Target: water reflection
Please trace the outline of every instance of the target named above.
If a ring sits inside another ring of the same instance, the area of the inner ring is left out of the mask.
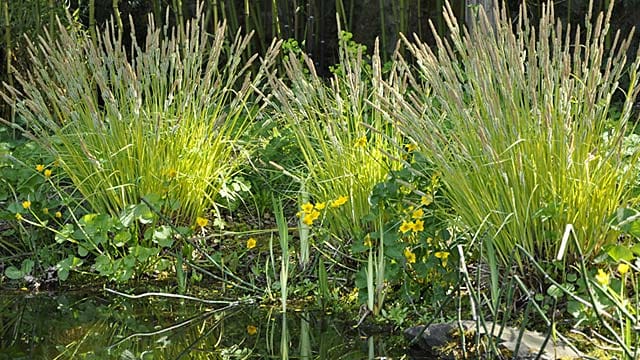
[[[0,360],[7,359],[254,359],[261,358],[284,359],[349,359],[404,358],[400,336],[366,336],[351,327],[353,323],[337,316],[329,317],[319,313],[302,311],[283,314],[276,308],[262,308],[256,305],[214,305],[180,300],[159,298],[129,299],[100,292],[92,294],[39,295],[9,294],[0,295]]]

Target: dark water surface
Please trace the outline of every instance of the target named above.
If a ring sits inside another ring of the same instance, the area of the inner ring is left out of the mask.
[[[396,359],[409,358],[404,352],[404,344],[400,332],[367,334],[362,330],[354,329],[352,315],[338,314],[329,315],[310,311],[289,311],[285,316],[276,308],[267,308],[252,304],[235,305],[219,304],[206,304],[190,301],[152,297],[129,299],[98,290],[92,293],[39,294],[35,295],[18,292],[0,292],[0,359],[266,359]]]

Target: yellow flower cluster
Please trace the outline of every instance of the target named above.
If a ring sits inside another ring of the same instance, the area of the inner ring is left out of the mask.
[[[315,204],[308,202],[301,206],[301,210],[297,214],[298,217],[300,217],[302,222],[308,226],[312,226],[315,221],[319,218],[321,214],[320,211],[325,209],[327,206],[327,202],[320,202]],[[339,198],[328,202],[330,208],[337,208],[343,205],[348,201],[348,197],[344,196],[340,196]]]
[[[336,208],[339,207],[344,204],[348,201],[348,197],[346,196],[340,196],[339,198],[330,202],[332,208]]]
[[[415,233],[420,232],[424,230],[424,221],[418,219],[414,221],[403,221],[399,229],[399,231],[403,233],[403,234],[411,230],[411,231]]]
[[[35,167],[37,172],[43,172],[44,176],[47,178],[51,177],[52,175],[52,170],[50,169],[45,169],[45,165],[41,164],[39,164]]]
[[[309,226],[313,225],[313,222],[320,217],[320,212],[318,208],[311,203],[307,202],[301,206],[301,211],[297,213],[299,217],[301,217],[303,223]],[[322,203],[320,210],[324,208],[324,203]]]
[[[609,272],[599,268],[595,277],[596,282],[605,287],[609,285],[610,283],[611,274]],[[621,276],[625,276],[631,269],[630,265],[627,263],[621,263],[617,265],[617,271]]]

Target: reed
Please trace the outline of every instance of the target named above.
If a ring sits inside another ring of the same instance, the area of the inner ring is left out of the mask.
[[[525,261],[514,249],[517,243],[539,259],[552,260],[558,252],[560,238],[566,224],[573,224],[586,254],[592,257],[618,237],[607,221],[617,208],[628,201],[633,176],[619,160],[622,156],[621,144],[639,89],[637,85],[640,63],[640,56],[636,56],[630,65],[626,58],[632,35],[623,39],[616,33],[611,52],[604,52],[613,7],[598,15],[594,25],[588,16],[584,28],[563,28],[555,16],[554,5],[549,3],[535,28],[529,22],[526,8],[522,5],[515,31],[504,7],[494,12],[494,26],[481,8],[470,30],[458,23],[448,3],[445,14],[449,36],[436,36],[437,47],[433,50],[419,40],[403,40],[417,61],[417,80],[411,83],[409,96],[396,91],[393,101],[386,101],[387,113],[394,118],[402,132],[422,145],[424,153],[441,173],[448,197],[461,224],[472,231],[482,227],[486,237],[492,239],[498,262],[507,267],[514,255],[521,270],[526,268]],[[608,112],[614,94],[622,94],[623,101],[620,119],[614,123],[609,122]],[[619,84],[624,75],[631,80],[620,93]],[[575,34],[574,41],[567,34]],[[577,260],[569,257],[567,263]]]
[[[251,151],[251,145],[240,140],[256,112],[257,105],[254,91],[261,87],[262,77],[274,60],[277,49],[275,42],[253,74],[248,73],[256,56],[251,56],[246,63],[241,61],[251,37],[238,34],[228,43],[224,24],[219,25],[211,39],[203,30],[203,21],[201,16],[185,25],[185,30],[169,33],[156,29],[152,19],[144,48],[134,43],[132,60],[128,59],[121,41],[121,32],[112,24],[99,34],[96,43],[77,31],[60,26],[56,39],[51,35],[29,44],[34,71],[16,76],[22,91],[11,87],[2,95],[9,101],[13,95],[21,100],[15,109],[30,125],[25,131],[52,152],[94,211],[114,215],[129,205],[138,203],[143,195],[158,194],[180,202],[176,208],[166,209],[178,222],[191,223],[206,210],[218,207],[218,194],[223,185],[236,174],[244,163],[243,152]]]

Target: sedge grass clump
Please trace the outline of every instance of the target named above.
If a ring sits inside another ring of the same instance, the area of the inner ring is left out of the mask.
[[[250,74],[255,55],[246,62],[242,59],[250,37],[238,35],[226,40],[224,24],[219,25],[212,34],[206,33],[202,17],[188,22],[183,31],[158,30],[151,19],[144,46],[135,43],[127,52],[120,41],[122,35],[110,25],[93,40],[80,31],[59,26],[55,40],[50,34],[29,44],[33,71],[15,75],[21,89],[10,88],[4,99],[17,95],[16,113],[28,123],[26,131],[51,151],[94,211],[115,215],[147,194],[162,195],[167,201],[167,211],[175,220],[190,224],[208,208],[215,205],[219,191],[239,170],[245,159],[240,154],[248,148],[239,140],[256,111],[254,90],[259,88],[265,70],[275,55],[275,46],[268,51],[260,68],[254,75]]]
[[[583,28],[563,27],[554,14],[553,3],[544,6],[543,17],[535,27],[528,22],[526,10],[522,7],[515,28],[504,10],[495,10],[495,24],[491,24],[482,10],[469,29],[460,26],[448,5],[445,14],[450,36],[436,36],[436,48],[432,50],[419,40],[405,42],[416,61],[417,80],[410,84],[409,97],[399,93],[384,104],[403,132],[416,141],[442,177],[444,189],[460,224],[485,239],[490,239],[500,263],[508,267],[512,259],[523,270],[526,261],[514,248],[517,243],[540,260],[552,260],[557,256],[563,229],[568,223],[573,225],[581,247],[589,257],[616,240],[608,220],[617,208],[629,200],[629,186],[633,176],[625,171],[627,165],[621,163],[621,144],[638,90],[637,82],[640,56],[628,67],[627,54],[631,34],[624,40],[616,33],[610,47],[606,46],[611,11],[599,14],[593,25],[589,16]],[[623,97],[619,120],[612,124],[607,117],[614,95]],[[565,261],[575,260],[575,247],[571,244]],[[624,90],[619,88],[623,75],[629,78]]]
[[[386,91],[382,86],[382,69],[377,49],[372,58],[372,66],[364,60],[364,47],[356,44],[343,32],[340,42],[340,63],[333,69],[334,75],[328,82],[318,76],[311,59],[305,57],[303,62],[292,54],[284,63],[285,75],[284,79],[271,78],[274,98],[272,103],[282,124],[292,132],[301,156],[302,169],[291,169],[302,183],[301,187],[312,199],[319,202],[340,199],[344,204],[328,213],[325,221],[331,233],[347,240],[358,238],[363,235],[365,228],[363,218],[370,212],[369,195],[375,184],[383,180],[393,165],[387,154],[395,154],[399,152],[394,146],[394,141],[402,143],[391,130],[383,115],[376,107],[377,97],[373,94],[379,92],[382,97]]]

